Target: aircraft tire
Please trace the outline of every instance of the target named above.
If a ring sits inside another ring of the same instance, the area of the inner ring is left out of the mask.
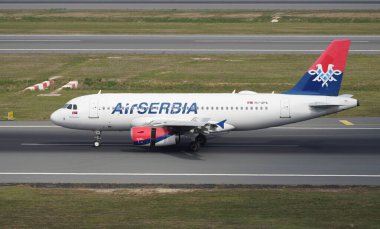
[[[199,134],[196,138],[196,142],[197,140],[200,144],[200,146],[205,146],[207,142],[207,139],[205,135],[201,134]]]
[[[189,150],[192,152],[198,152],[200,149],[200,142],[198,141],[192,141],[189,146]]]

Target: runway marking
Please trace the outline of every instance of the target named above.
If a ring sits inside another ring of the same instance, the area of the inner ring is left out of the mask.
[[[0,128],[61,128],[63,127],[57,126],[0,126]]]
[[[145,34],[88,34],[82,33],[84,34],[4,34],[0,35],[0,37],[84,37],[88,36],[93,37],[182,37],[180,38],[189,37],[215,37],[228,38],[230,37],[235,38],[240,37],[249,38],[253,37],[254,38],[265,38],[269,37],[274,38],[284,37],[288,38],[290,37],[305,38],[317,38],[315,37],[324,38],[368,38],[366,37],[373,38],[380,38],[380,35],[350,35],[346,36],[338,35],[264,35],[244,35],[222,34],[209,35],[203,34]]]
[[[355,125],[351,122],[347,120],[340,120],[338,121],[345,125],[350,126],[352,126]]]
[[[114,51],[123,52],[121,51],[128,52],[322,52],[325,50],[309,50],[311,49],[303,50],[276,50],[244,49],[130,49],[122,48],[118,49],[114,48],[110,49],[110,48],[94,48],[72,49],[64,49],[58,48],[46,49],[24,49],[0,49],[0,53],[2,51],[57,51],[55,52],[62,51],[69,51],[82,52],[95,51],[93,52],[100,51]],[[380,48],[375,50],[349,50],[349,52],[380,52]]]
[[[347,177],[370,178],[380,178],[380,175],[376,174],[254,174],[244,173],[240,174],[228,173],[172,173],[89,173],[85,172],[81,173],[69,172],[0,172],[0,175],[49,175],[53,176],[57,175],[70,176],[204,176],[235,177]]]
[[[92,144],[88,143],[21,143],[22,146],[92,146]],[[123,143],[103,143],[102,146],[118,146],[127,145],[131,145],[133,144]]]
[[[210,144],[210,147],[299,147],[299,145],[278,145],[260,144],[256,144],[258,145],[252,144]],[[21,146],[92,146],[92,144],[88,143],[21,143]],[[131,146],[134,144],[124,143],[103,143],[102,146]]]
[[[7,39],[9,40],[0,39],[0,42],[79,42],[82,40],[43,40],[27,39],[17,39],[13,40]]]
[[[380,127],[348,127],[350,128],[342,127],[270,127],[266,129],[292,129],[311,130],[380,130]],[[32,126],[1,126],[0,124],[0,128],[60,128],[64,129],[63,127],[57,126],[36,126],[38,125]]]
[[[249,40],[242,40],[238,39],[234,40],[230,39],[214,40],[208,39],[210,40],[194,40],[194,42],[203,43],[215,43],[232,42],[237,43],[241,42],[260,43],[330,43],[332,42],[328,40],[324,41],[313,40],[311,41],[299,41],[293,40],[295,41],[290,40],[284,41],[274,41],[256,40],[251,39]],[[368,43],[371,41],[363,40],[359,40],[355,41],[351,41],[351,43]]]
[[[380,130],[380,127],[271,127],[274,129],[293,129],[310,130]]]

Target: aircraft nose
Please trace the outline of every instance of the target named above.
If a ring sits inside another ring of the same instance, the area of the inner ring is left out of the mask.
[[[59,110],[54,111],[52,114],[51,113],[50,119],[54,124],[59,125],[60,125],[61,119]]]

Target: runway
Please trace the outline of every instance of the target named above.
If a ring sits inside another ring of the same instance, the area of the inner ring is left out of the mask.
[[[308,36],[304,35],[155,35],[147,34],[145,35],[0,35],[0,53],[92,53],[96,52],[111,53],[154,53],[158,54],[165,53],[318,53],[322,52],[331,41],[335,39],[348,39],[352,40],[350,53],[380,54],[380,36],[330,36],[312,35]]]
[[[376,9],[380,9],[380,1],[376,0],[368,0],[364,1],[352,0],[112,0],[108,1],[102,0],[0,0],[0,9],[50,9],[54,8],[77,9],[142,9],[146,10],[161,9],[245,9],[268,10],[286,10],[290,9],[303,10],[329,10],[333,9],[344,10],[355,10]]]
[[[247,184],[312,185],[380,185],[380,118],[348,118],[344,119],[322,118],[306,122],[262,130],[243,132],[232,132],[211,140],[199,153],[190,153],[176,147],[164,148],[153,151],[133,146],[128,132],[104,132],[102,148],[91,147],[93,133],[85,131],[69,130],[54,126],[49,122],[0,122],[0,183],[33,183],[37,182],[72,183],[97,183],[182,184]]]

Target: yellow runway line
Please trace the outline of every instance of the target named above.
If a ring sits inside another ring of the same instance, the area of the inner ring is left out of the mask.
[[[353,123],[347,120],[338,120],[343,124],[349,126],[355,125]]]

